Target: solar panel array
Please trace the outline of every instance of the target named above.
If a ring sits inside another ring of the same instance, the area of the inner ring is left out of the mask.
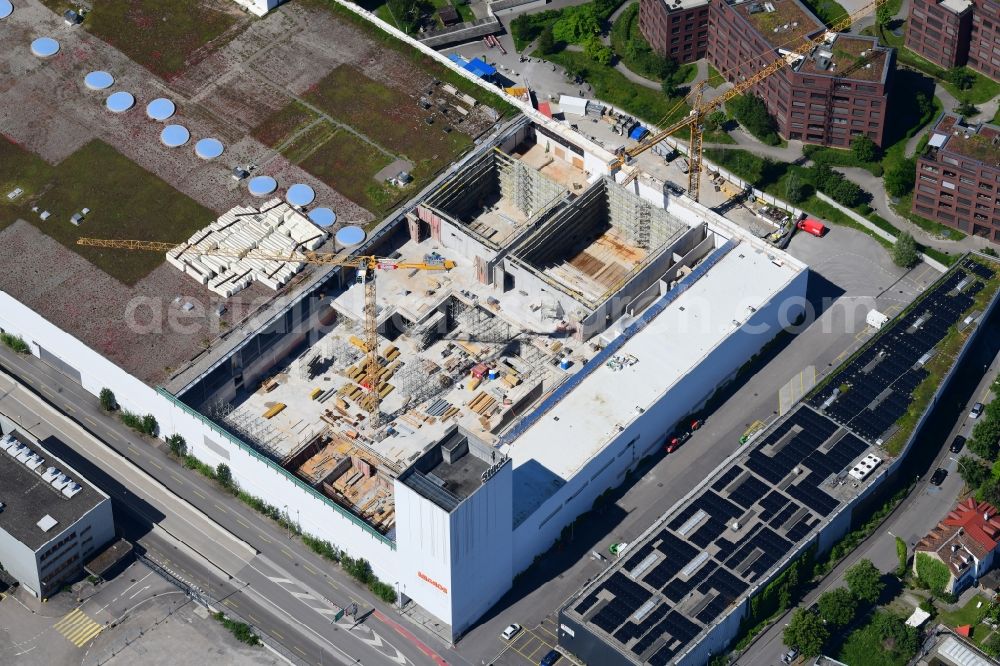
[[[929,375],[922,361],[973,304],[975,296],[985,287],[981,279],[991,279],[995,271],[967,258],[960,267],[953,271],[885,333],[836,374],[826,387],[808,400],[813,407],[821,408],[834,420],[872,441],[891,437],[894,425],[910,406],[914,389]],[[842,386],[849,387],[846,393],[839,391]]]
[[[568,609],[638,663],[668,664],[705,628],[727,612],[751,586],[759,582],[840,503],[822,487],[845,472],[869,447],[865,442],[809,407],[800,406],[776,427],[754,442],[743,458],[726,469],[656,533],[625,555],[608,578]]]
[[[984,286],[976,278],[989,279],[995,273],[988,267],[966,260],[877,341],[836,374],[832,381],[755,440],[747,453],[731,464],[695,496],[658,531],[636,545],[585,595],[563,611],[638,664],[666,665],[689,646],[705,628],[725,615],[750,587],[767,580],[769,572],[815,532],[816,528],[859,488],[846,473],[909,407],[913,390],[926,375],[926,356],[972,305],[975,296]],[[835,389],[846,383],[850,389],[829,401]],[[848,492],[837,492],[848,483]]]

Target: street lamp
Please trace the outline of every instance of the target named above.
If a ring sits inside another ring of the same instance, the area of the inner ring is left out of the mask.
[[[289,509],[286,503],[283,508],[284,508],[285,518],[286,522],[288,525],[288,538],[291,539],[291,529]]]

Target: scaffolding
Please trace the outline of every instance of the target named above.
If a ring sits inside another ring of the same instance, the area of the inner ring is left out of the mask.
[[[279,445],[283,435],[270,422],[247,412],[239,409],[227,401],[219,400],[209,405],[206,410],[206,415],[215,422],[221,424],[245,442],[273,460],[280,463],[286,455],[285,449]]]
[[[565,187],[549,179],[539,172],[527,166],[520,161],[496,149],[494,151],[498,173],[501,196],[510,202],[529,219],[546,211],[566,194]]]

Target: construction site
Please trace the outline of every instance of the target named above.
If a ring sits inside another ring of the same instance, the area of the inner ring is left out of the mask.
[[[691,226],[601,175],[588,184],[582,169],[537,142],[537,127],[524,122],[454,175],[410,214],[396,244],[378,249],[386,257],[372,272],[359,268],[344,290],[330,297],[323,330],[276,365],[243,377],[243,387],[220,390],[198,408],[289,471],[390,538],[394,535],[393,480],[457,427],[493,448],[513,423],[586,365],[652,302],[675,287],[721,240],[703,223]],[[369,350],[366,321],[366,281],[373,281],[377,343]],[[174,263],[199,251],[199,245],[184,244],[168,255]],[[283,219],[277,201],[263,206],[276,221]],[[237,219],[229,212],[214,226]],[[441,270],[443,258],[453,267]]]

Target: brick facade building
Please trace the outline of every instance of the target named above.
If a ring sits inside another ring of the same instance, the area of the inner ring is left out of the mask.
[[[708,49],[709,15],[708,0],[640,0],[639,29],[654,51],[662,56],[671,58],[680,64],[692,62],[705,57]]]
[[[946,113],[940,118],[931,135],[927,150],[918,160],[912,210],[919,215],[972,234],[1000,243],[1000,127],[989,124],[967,125],[956,115]]]
[[[973,69],[995,80],[1000,81],[1000,4],[991,0],[976,0],[974,4],[970,45],[968,55],[968,66]]]
[[[912,0],[905,43],[906,47],[928,60],[944,68],[948,68],[965,65],[968,59],[973,19],[973,3],[969,0]]]
[[[790,67],[786,67],[764,80],[754,88],[777,121],[779,132],[784,138],[847,149],[854,135],[864,134],[878,144],[883,143],[888,103],[888,92],[894,65],[893,49],[878,46],[877,38],[839,34]],[[730,81],[746,78],[772,61],[781,49],[818,35],[824,30],[823,24],[797,0],[785,0],[730,2],[716,0],[710,4],[709,60]]]

